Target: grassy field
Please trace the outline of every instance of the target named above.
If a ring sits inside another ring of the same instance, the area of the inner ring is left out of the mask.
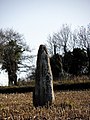
[[[86,83],[90,83],[90,76],[86,76],[84,75],[82,76],[73,76],[66,78],[60,79],[62,80],[56,80],[58,79],[54,80],[53,79],[53,83],[56,85],[61,84],[73,84]],[[30,80],[28,81],[19,81],[18,84],[20,86],[35,86],[35,81],[34,80]]]
[[[90,90],[86,90],[84,91],[56,91],[55,94],[55,103],[51,106],[48,108],[45,107],[41,108],[40,107],[36,108],[33,106],[32,97],[32,92],[28,93],[14,94],[0,94],[0,120],[90,120]]]

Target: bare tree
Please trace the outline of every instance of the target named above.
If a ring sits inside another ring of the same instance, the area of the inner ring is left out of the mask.
[[[61,41],[64,51],[65,54],[67,51],[67,49],[71,49],[70,48],[69,44],[70,46],[69,42],[70,44],[71,38],[71,32],[70,27],[66,24],[67,25],[63,25],[61,30],[60,31],[61,40],[62,42]]]
[[[46,45],[48,49],[50,55],[53,55],[53,50],[54,44],[52,40],[52,37],[49,35],[47,39],[48,39],[47,42],[49,44]]]
[[[59,53],[63,51],[65,54],[69,48],[70,50],[71,48],[70,44],[71,46],[70,42],[71,44],[72,39],[72,35],[70,27],[66,24],[67,25],[62,25],[61,29],[58,31],[60,32],[54,33],[52,37],[50,35],[48,40],[49,41],[47,41],[49,45],[49,50],[52,50],[51,52],[52,54],[54,49],[54,53],[57,53],[55,52]]]
[[[78,34],[78,30],[76,28],[73,32],[72,37],[72,42],[73,42],[72,46],[73,50],[75,48],[79,48],[80,44],[79,45]]]
[[[85,27],[81,26],[79,31],[78,34],[79,46],[80,47],[82,48],[80,49],[86,49],[88,45],[87,32]]]

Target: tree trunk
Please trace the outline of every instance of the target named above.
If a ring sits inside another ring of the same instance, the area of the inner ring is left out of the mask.
[[[56,45],[54,43],[54,55],[56,55]]]
[[[18,86],[17,85],[17,74],[14,74],[13,78],[14,82],[14,85]]]
[[[9,80],[8,85],[10,86],[17,85],[17,77],[16,73],[9,73],[8,71],[8,78]]]
[[[67,52],[66,46],[67,47],[65,42],[64,49],[64,54],[68,53]]]
[[[8,72],[8,86],[13,86],[12,76],[10,72]]]

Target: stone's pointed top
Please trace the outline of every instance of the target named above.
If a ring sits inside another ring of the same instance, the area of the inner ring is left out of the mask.
[[[38,54],[40,51],[40,53],[45,52],[47,54],[48,54],[46,46],[41,44],[39,48]]]

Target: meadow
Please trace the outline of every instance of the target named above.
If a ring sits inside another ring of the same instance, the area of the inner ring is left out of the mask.
[[[33,105],[32,98],[32,92],[25,93],[21,93],[5,94],[0,94],[0,120],[90,120],[90,90],[84,90],[82,91],[55,91],[55,102],[51,105],[53,106],[48,107],[46,106],[42,108],[43,107],[39,107],[35,108]]]

